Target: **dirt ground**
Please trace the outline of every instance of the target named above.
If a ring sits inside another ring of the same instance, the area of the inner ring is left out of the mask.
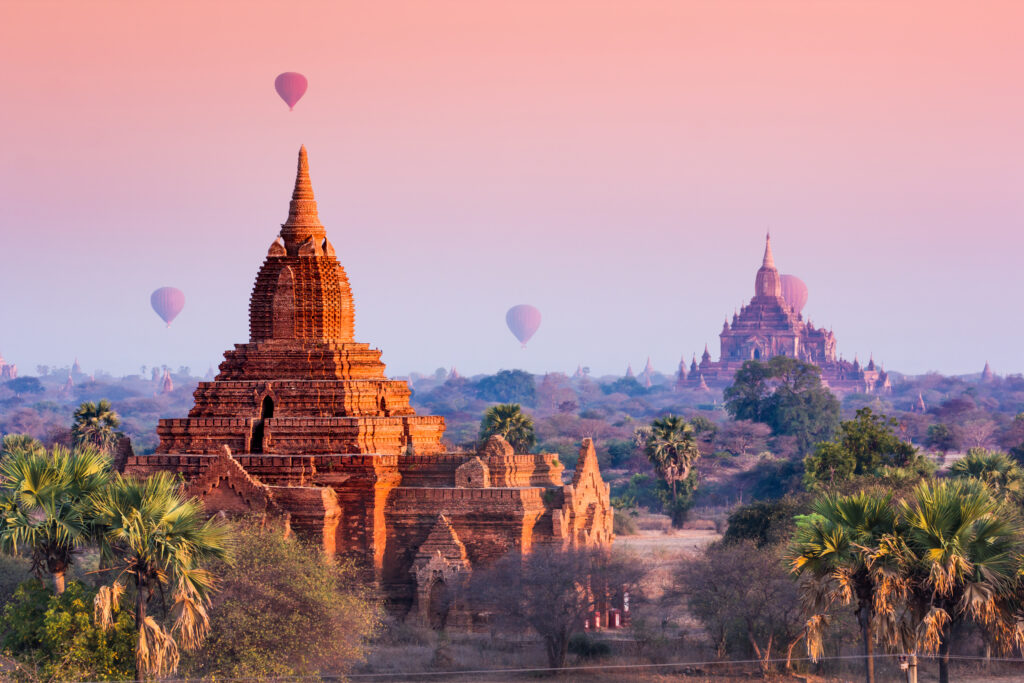
[[[682,529],[665,531],[657,530],[640,530],[636,535],[615,537],[614,548],[625,548],[636,552],[646,559],[668,559],[673,558],[682,552],[693,552],[722,537],[714,531]]]

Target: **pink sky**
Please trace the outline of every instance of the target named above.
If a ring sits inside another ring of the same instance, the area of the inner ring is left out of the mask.
[[[247,340],[247,301],[253,278],[286,213],[297,148],[306,143],[322,219],[352,282],[357,304],[357,338],[381,348],[393,374],[456,365],[464,374],[510,367],[572,371],[579,362],[602,374],[641,366],[648,355],[665,372],[709,341],[715,356],[722,319],[751,296],[766,228],[771,228],[777,265],[804,278],[811,291],[805,314],[836,331],[842,355],[874,356],[900,372],[977,372],[988,358],[997,373],[1024,372],[1024,318],[1014,303],[1024,287],[1020,256],[1024,242],[1024,3],[878,0],[613,1],[505,0],[338,2],[54,2],[6,0],[0,8],[0,131],[0,225],[2,240],[0,352],[27,374],[38,364],[67,364],[77,354],[84,367],[126,372],[159,362],[204,371],[232,344]],[[504,311],[516,303],[535,304],[545,320],[525,353],[504,326]],[[189,303],[169,331],[149,309],[149,292],[164,284],[182,288]],[[274,76],[288,69],[308,75],[309,91],[292,113],[273,93]]]

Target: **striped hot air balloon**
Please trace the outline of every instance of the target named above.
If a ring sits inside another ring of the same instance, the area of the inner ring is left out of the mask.
[[[151,305],[154,310],[166,323],[169,328],[171,323],[183,309],[185,302],[185,297],[182,291],[173,287],[162,287],[151,293]]]
[[[527,304],[520,304],[509,309],[506,314],[506,323],[512,333],[521,342],[523,349],[540,326],[541,320],[541,312],[536,308]]]

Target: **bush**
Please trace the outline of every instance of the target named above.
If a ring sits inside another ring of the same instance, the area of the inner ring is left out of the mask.
[[[237,527],[234,565],[216,568],[221,588],[214,596],[210,611],[211,631],[206,643],[182,664],[189,676],[244,678],[314,676],[322,673],[341,674],[365,655],[366,642],[380,627],[380,614],[352,564],[328,558],[321,550],[291,538],[285,539],[279,528],[264,529],[244,524]]]
[[[116,613],[116,621],[109,631],[96,626],[93,619],[93,603],[95,592],[77,581],[69,582],[64,593],[58,596],[52,593],[37,579],[21,583],[0,617],[3,653],[17,662],[21,668],[19,672],[4,672],[19,680],[135,680],[135,652],[136,636],[133,617],[123,610]]]
[[[731,544],[743,542],[753,542],[757,548],[783,543],[791,536],[796,526],[794,519],[796,515],[806,514],[809,508],[809,503],[805,497],[788,496],[778,500],[754,502],[737,508],[729,515],[727,527],[722,543]]]
[[[568,652],[583,659],[591,659],[608,655],[612,652],[610,646],[605,642],[590,638],[586,633],[577,633],[570,637],[568,647]]]
[[[620,509],[615,509],[613,520],[613,533],[622,536],[637,535],[637,525],[636,521],[632,515]]]

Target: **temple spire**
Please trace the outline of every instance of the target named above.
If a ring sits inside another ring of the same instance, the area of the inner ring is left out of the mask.
[[[308,158],[306,148],[302,145],[299,152],[296,178],[287,220],[282,226],[281,235],[290,254],[301,243],[312,237],[314,241],[322,241],[325,237],[325,230],[319,219],[317,206],[309,174]]]
[[[762,268],[775,268],[773,256],[771,248],[770,237],[770,232],[766,234],[766,245],[764,254]]]

